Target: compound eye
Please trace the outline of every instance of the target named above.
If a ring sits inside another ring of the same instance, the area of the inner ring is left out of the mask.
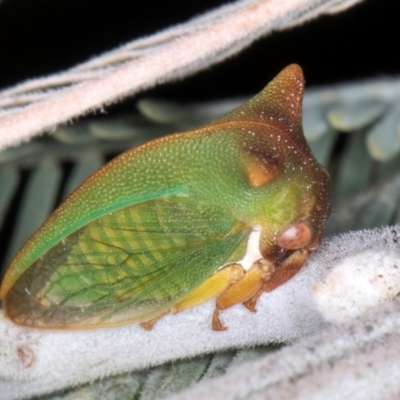
[[[309,227],[304,222],[300,222],[291,226],[284,231],[278,236],[277,241],[277,245],[285,249],[293,250],[302,248],[309,244],[311,240],[311,231]]]

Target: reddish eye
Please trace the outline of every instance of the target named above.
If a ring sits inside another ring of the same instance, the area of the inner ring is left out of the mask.
[[[290,227],[284,231],[278,236],[277,241],[277,245],[285,249],[289,249],[293,250],[302,248],[310,243],[311,239],[311,230],[305,223],[301,222]]]

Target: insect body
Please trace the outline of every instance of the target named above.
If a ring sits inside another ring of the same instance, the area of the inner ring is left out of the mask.
[[[170,311],[176,312],[216,297],[216,307],[212,321],[213,329],[225,329],[219,318],[219,311],[241,302],[253,311],[260,293],[272,290],[289,279],[301,268],[311,251],[318,247],[324,226],[330,212],[329,178],[325,169],[316,162],[304,138],[301,123],[301,109],[304,86],[302,71],[296,64],[285,69],[256,97],[212,123],[198,129],[161,138],[127,151],[97,171],[73,192],[21,249],[12,262],[4,277],[1,292],[5,314],[16,323],[41,328],[89,328],[140,322],[148,328],[161,316]]]

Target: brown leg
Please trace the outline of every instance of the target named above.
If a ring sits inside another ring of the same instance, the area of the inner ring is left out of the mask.
[[[145,329],[149,331],[152,330],[152,329],[157,321],[170,312],[168,311],[165,312],[147,321],[140,323],[141,326]]]
[[[264,280],[269,278],[273,274],[275,267],[272,263],[265,259],[261,259],[256,262],[253,265],[246,273],[242,279],[228,287],[217,299],[216,304],[216,309],[214,312],[212,323],[212,328],[215,330],[224,330],[226,329],[221,322],[219,318],[219,311],[230,307],[234,305],[245,301],[252,297],[257,293],[262,290]]]
[[[248,310],[252,312],[256,312],[256,307],[255,307],[258,300],[258,299],[264,291],[263,287],[261,287],[253,296],[246,300],[242,303]]]
[[[277,268],[275,272],[270,279],[265,281],[263,285],[263,291],[270,292],[290,279],[296,274],[303,265],[309,256],[309,252],[306,250],[297,250],[283,263]]]
[[[219,309],[217,308],[214,309],[212,320],[212,329],[216,331],[223,331],[227,329],[221,322],[219,316]]]
[[[264,281],[262,288],[251,297],[242,303],[243,305],[252,312],[256,311],[255,307],[259,297],[264,291],[269,292],[273,290],[290,279],[297,273],[304,263],[308,257],[309,253],[303,250],[299,250],[294,253],[279,267],[275,271],[269,278]]]

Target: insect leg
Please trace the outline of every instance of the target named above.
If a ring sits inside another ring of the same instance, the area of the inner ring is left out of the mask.
[[[140,325],[145,329],[149,331],[153,328],[156,322],[164,316],[169,313],[169,310],[147,321],[141,322]]]
[[[265,280],[264,283],[258,292],[257,292],[250,298],[243,302],[243,305],[251,311],[255,312],[255,306],[259,297],[264,291],[269,292],[273,290],[290,279],[290,278],[294,276],[302,266],[306,260],[309,254],[306,250],[298,250],[292,254],[289,258],[276,269],[275,273],[271,275],[269,279]]]
[[[263,291],[270,292],[290,279],[298,272],[303,265],[307,259],[309,255],[309,251],[304,249],[300,249],[296,251],[277,268],[274,274],[269,279],[264,281],[263,287]]]
[[[243,268],[238,264],[232,264],[221,269],[216,272],[207,279],[187,296],[171,308],[171,312],[175,314],[183,310],[197,305],[216,297],[226,290],[227,287],[241,279],[244,274]]]
[[[260,259],[254,263],[241,280],[236,283],[229,286],[217,299],[216,304],[216,308],[213,315],[212,326],[213,330],[224,330],[226,329],[219,320],[219,311],[230,307],[236,304],[244,302],[256,295],[263,290],[263,285],[264,281],[269,279],[276,269],[273,263],[265,259]]]

